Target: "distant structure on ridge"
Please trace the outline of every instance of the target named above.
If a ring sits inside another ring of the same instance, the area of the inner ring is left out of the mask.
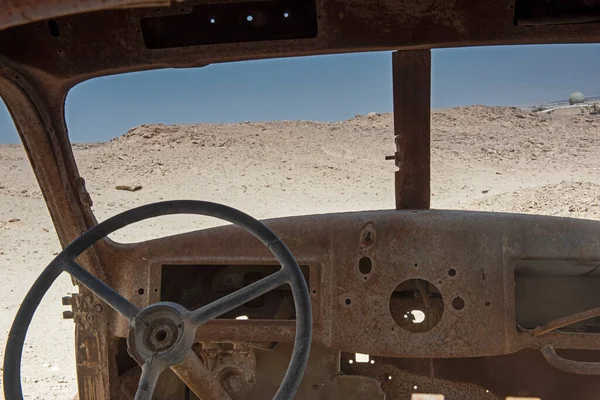
[[[586,99],[584,95],[583,94],[579,92],[574,92],[576,93],[572,93],[569,97],[569,104],[572,105],[584,103]]]

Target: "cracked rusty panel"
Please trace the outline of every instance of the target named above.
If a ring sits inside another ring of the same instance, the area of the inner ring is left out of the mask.
[[[593,265],[600,257],[598,242],[599,222],[547,217],[455,211],[378,211],[284,218],[266,222],[286,242],[301,264],[311,266],[310,287],[314,312],[314,342],[329,348],[392,357],[480,357],[513,353],[523,348],[541,348],[544,344],[553,343],[559,348],[599,349],[594,333],[571,333],[560,331],[536,337],[527,332],[518,330],[515,309],[515,266],[529,259],[547,260],[570,259],[579,262],[563,264],[578,274],[582,265]],[[162,265],[239,265],[248,267],[272,264],[276,261],[257,240],[236,227],[225,226],[112,249],[115,262],[110,270],[110,282],[116,289],[141,306],[155,302],[161,286],[159,272]],[[294,329],[293,321],[271,320],[219,320],[208,323],[199,330],[197,340],[265,341],[292,341]],[[422,329],[406,329],[396,321],[414,310],[423,312],[428,319]],[[371,243],[365,247],[365,232],[370,232]],[[123,322],[117,335],[124,336],[126,326]],[[369,269],[360,262],[366,256],[370,261]],[[554,263],[547,264],[552,272]],[[137,292],[143,286],[144,294]]]
[[[95,76],[156,68],[201,66],[211,63],[255,59],[364,51],[449,47],[502,44],[569,43],[600,42],[599,23],[540,25],[523,27],[515,25],[514,0],[477,1],[473,0],[454,1],[382,0],[322,0],[315,3],[317,37],[308,36],[298,39],[288,39],[278,33],[270,41],[268,35],[261,41],[239,41],[231,43],[206,43],[196,46],[184,45],[189,36],[167,38],[171,48],[147,49],[141,20],[152,18],[193,15],[194,7],[206,5],[202,0],[194,0],[168,7],[108,10],[55,18],[51,30],[46,20],[0,31],[0,53],[16,62],[64,79],[72,85]],[[219,1],[211,4],[240,4],[241,11],[245,2]],[[231,31],[244,28],[233,24]]]

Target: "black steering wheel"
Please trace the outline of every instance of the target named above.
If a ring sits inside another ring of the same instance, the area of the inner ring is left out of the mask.
[[[309,355],[312,336],[312,320],[310,298],[306,282],[297,262],[285,244],[265,225],[241,211],[222,205],[208,202],[182,200],[154,203],[129,210],[110,218],[88,230],[70,244],[44,269],[27,294],[17,313],[8,337],[4,360],[4,392],[6,400],[23,400],[20,367],[25,336],[35,311],[44,295],[56,279],[64,270],[129,320],[128,351],[142,367],[142,373],[134,400],[151,400],[157,380],[162,371],[169,367],[184,381],[202,380],[209,387],[203,388],[218,392],[223,399],[230,397],[191,350],[197,328],[203,324],[253,299],[286,283],[290,284],[293,295],[296,313],[296,327],[294,349],[287,371],[274,399],[278,400],[292,399],[295,395],[305,371]],[[279,271],[196,310],[190,311],[177,303],[161,302],[140,309],[78,264],[75,259],[97,241],[126,226],[150,218],[174,214],[194,214],[214,217],[231,222],[251,233],[267,247],[281,264]],[[195,392],[204,390],[191,388]]]

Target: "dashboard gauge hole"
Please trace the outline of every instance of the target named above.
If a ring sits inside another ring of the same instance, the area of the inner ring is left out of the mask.
[[[438,324],[441,319],[443,313],[444,307],[443,299],[439,290],[434,284],[426,280],[420,279],[409,279],[399,284],[392,293],[389,304],[392,317],[398,326],[409,332],[418,333],[422,333],[430,330]]]
[[[371,258],[367,257],[361,257],[359,261],[359,271],[364,275],[368,274],[372,272],[372,262]]]

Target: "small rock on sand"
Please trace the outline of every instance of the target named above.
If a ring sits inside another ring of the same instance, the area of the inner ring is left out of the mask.
[[[140,185],[118,185],[114,187],[118,190],[130,191],[134,192],[142,189],[142,186]]]

